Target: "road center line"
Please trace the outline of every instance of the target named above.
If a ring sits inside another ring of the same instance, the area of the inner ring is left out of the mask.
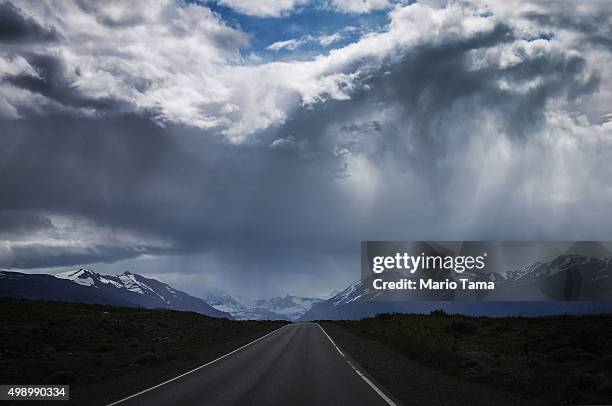
[[[289,325],[290,324],[285,325],[273,331],[230,352],[215,359],[182,374],[161,383],[146,389],[117,401],[111,403],[106,406],[113,406],[121,403],[145,393],[160,387],[201,369],[212,364],[237,352],[255,343],[280,330]]]
[[[390,406],[397,406],[397,404],[392,400],[379,388],[369,379],[349,360],[323,328],[319,323],[316,323],[325,335],[335,348],[355,372],[360,377]]]

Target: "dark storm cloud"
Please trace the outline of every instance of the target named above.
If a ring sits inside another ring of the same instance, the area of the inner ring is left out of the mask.
[[[4,263],[0,258],[0,266],[12,267],[25,269],[36,268],[44,268],[80,265],[84,264],[113,262],[146,254],[166,254],[163,250],[135,246],[129,247],[123,247],[96,245],[85,247],[54,247],[42,244],[30,244],[26,246],[22,246],[12,249],[16,259],[9,263]]]
[[[382,66],[364,81],[368,88],[352,95],[351,102],[331,101],[321,107],[298,112],[284,124],[284,131],[312,142],[325,134],[328,128],[336,123],[350,122],[340,126],[340,131],[350,134],[377,133],[386,140],[379,142],[381,147],[389,146],[390,150],[395,150],[397,143],[389,144],[389,137],[431,139],[437,137],[446,138],[445,132],[435,132],[435,127],[441,117],[462,101],[471,103],[476,107],[496,109],[511,96],[495,88],[495,81],[505,74],[499,70],[469,71],[466,61],[466,55],[470,51],[509,42],[514,38],[511,29],[501,23],[491,32],[465,41],[418,48],[410,52],[398,62]],[[382,105],[401,106],[402,114],[417,130],[411,131],[395,131],[393,136],[388,130],[382,131],[382,124],[377,121],[360,122],[358,118],[376,110]],[[526,76],[546,78],[549,74],[542,69],[538,72],[522,66],[515,70],[523,69]],[[518,109],[522,103],[530,102],[531,96],[517,102],[518,97],[513,97],[506,104]],[[555,67],[555,61],[542,61]],[[535,112],[542,111],[542,105]],[[564,84],[559,91],[564,91]]]
[[[439,127],[440,119],[459,104],[473,107],[472,111],[475,115],[484,110],[500,112],[505,122],[505,131],[511,135],[526,137],[540,121],[547,102],[561,95],[566,95],[572,98],[595,91],[599,82],[598,74],[592,75],[585,83],[579,79],[585,69],[586,61],[580,55],[553,54],[527,59],[508,67],[491,66],[472,70],[468,65],[468,52],[511,42],[516,38],[508,26],[500,24],[490,33],[461,42],[423,49],[408,55],[402,62],[391,68],[388,74],[376,78],[373,85],[379,91],[378,98],[388,102],[397,100],[402,106],[419,137],[445,138]],[[531,88],[525,93],[518,93],[514,87],[522,82],[539,78],[541,82]],[[503,78],[513,85],[503,91],[498,84]],[[473,117],[468,115],[466,119],[470,122]]]
[[[6,211],[0,211],[0,235],[8,235],[13,234],[18,235],[52,228],[53,226],[50,220],[45,216],[34,213],[23,212],[19,211],[8,210]]]
[[[604,8],[609,8],[609,4],[605,2],[590,2],[593,9],[590,13],[586,14],[577,13],[573,8],[563,8],[553,13],[546,14],[535,12],[531,12],[525,13],[525,17],[545,27],[574,30],[582,34],[584,43],[588,45],[602,46],[609,50],[612,50],[612,29],[610,25],[609,12]]]
[[[214,250],[248,259],[276,252],[286,255],[304,249],[304,244],[321,232],[319,221],[329,221],[341,214],[340,208],[334,206],[329,184],[316,166],[311,162],[292,163],[296,157],[261,147],[236,146],[208,137],[184,137],[186,129],[179,129],[184,135],[178,138],[172,129],[164,129],[154,124],[147,117],[123,116],[88,119],[63,116],[55,116],[21,121],[3,122],[0,127],[4,135],[0,141],[0,156],[3,162],[0,183],[5,198],[0,201],[0,210],[44,210],[52,213],[84,217],[97,223],[144,234],[160,235],[172,242],[172,253],[189,253]],[[109,261],[124,258],[126,254],[141,255],[138,251],[120,250],[115,252],[104,252]],[[75,264],[82,259],[67,251],[64,265]],[[311,241],[309,246],[323,248],[328,241]],[[320,193],[316,207],[311,205],[314,189]],[[61,254],[53,258],[53,264],[61,264]],[[321,212],[322,207],[328,207],[326,214]],[[31,251],[21,251],[21,255],[28,255]],[[235,247],[240,247],[236,253],[230,253]]]
[[[0,2],[0,43],[5,42],[13,43],[26,42],[35,42],[56,40],[60,37],[54,28],[48,29],[42,26],[32,18],[25,15],[20,9],[9,2]]]
[[[72,80],[62,59],[54,56],[42,54],[25,52],[23,55],[24,59],[35,69],[36,75],[23,74],[5,77],[5,81],[18,88],[27,90],[35,94],[39,94],[57,102],[61,105],[66,107],[83,108],[92,108],[100,111],[111,110],[117,111],[121,110],[121,106],[126,106],[127,103],[107,98],[93,98],[88,96],[75,87]]]
[[[449,39],[408,49],[357,81],[350,100],[330,100],[289,111],[282,125],[270,126],[237,146],[213,131],[166,123],[163,127],[153,121],[150,113],[125,107],[124,101],[94,99],[73,85],[80,72],[69,72],[66,63],[54,56],[25,51],[21,53],[39,75],[8,76],[5,80],[17,88],[44,96],[66,107],[94,109],[96,114],[83,115],[59,109],[32,116],[21,110],[25,118],[0,121],[0,233],[20,233],[25,238],[38,232],[53,237],[65,231],[50,224],[47,215],[83,219],[92,223],[91,233],[98,227],[135,237],[115,243],[90,241],[82,246],[50,246],[42,242],[12,247],[5,265],[25,268],[77,265],[93,262],[112,262],[145,254],[164,255],[210,254],[223,260],[223,271],[269,277],[283,273],[323,275],[334,270],[322,266],[329,257],[351,266],[358,258],[358,242],[363,239],[495,239],[560,237],[574,239],[594,224],[574,216],[557,217],[553,225],[516,221],[528,215],[543,216],[550,212],[546,195],[541,206],[528,204],[542,197],[537,192],[524,198],[509,198],[524,176],[542,189],[550,179],[535,178],[547,160],[529,162],[514,175],[499,181],[502,193],[480,190],[478,168],[470,179],[465,169],[486,159],[487,150],[473,152],[467,148],[476,137],[482,136],[487,119],[495,123],[494,134],[513,144],[527,144],[546,123],[547,107],[554,102],[565,102],[596,92],[603,76],[582,53],[554,50],[504,66],[492,64],[474,68],[469,61],[474,52],[512,44],[518,39],[510,25],[498,23],[491,31],[462,40]],[[599,212],[594,205],[607,200],[601,191],[573,200],[572,214]],[[488,203],[474,216],[469,228],[455,227],[454,220],[468,216],[474,200]],[[100,21],[110,27],[141,23],[125,15],[122,20]],[[157,84],[144,78],[134,78],[133,87],[139,92]],[[166,270],[175,272],[206,271],[206,266]],[[562,165],[557,176],[575,176]],[[72,240],[85,240],[82,230],[76,230]],[[510,84],[506,89],[498,86],[501,79]],[[599,233],[612,231],[601,226]]]
[[[343,151],[356,153],[365,152],[375,161],[393,160],[408,170],[418,171],[441,189],[446,188],[446,181],[436,178],[436,172],[431,164],[448,154],[453,155],[458,145],[469,141],[472,133],[477,133],[485,115],[494,113],[499,120],[501,132],[520,140],[529,138],[543,122],[547,104],[560,98],[572,100],[579,96],[596,92],[601,79],[598,71],[587,73],[586,60],[578,54],[551,53],[528,59],[507,67],[491,66],[475,69],[469,65],[470,52],[511,43],[517,39],[511,27],[499,23],[491,32],[462,41],[418,48],[410,52],[398,62],[383,66],[364,81],[368,88],[353,95],[350,102],[332,101],[319,108],[297,112],[283,127],[283,131],[299,140],[307,140],[311,149],[318,151],[331,149],[324,138],[330,129],[340,123],[339,131],[348,135],[335,141],[340,177],[347,177],[351,172],[342,162]],[[392,122],[382,123],[376,120],[363,122],[360,118],[380,109],[381,105],[397,108],[400,116]],[[521,82],[538,81],[525,92],[518,92],[516,88]],[[374,147],[366,150],[359,138],[373,141]],[[507,89],[501,89],[498,82],[502,79],[511,84]]]
[[[1,203],[3,209],[42,209],[46,207],[56,212],[67,213],[74,211],[85,214],[103,213],[122,206],[121,202],[133,186],[133,195],[137,195],[147,180],[153,178],[163,169],[164,157],[173,155],[174,146],[171,140],[161,135],[162,129],[145,117],[124,116],[112,118],[94,119],[63,115],[33,118],[27,120],[5,121],[0,124],[4,136],[1,141],[2,175],[0,179],[4,193]]]
[[[380,196],[366,218],[353,214],[355,224],[351,224],[347,214],[335,219],[335,225],[348,240],[371,239],[412,239],[465,237],[466,231],[449,225],[451,212],[461,207],[463,198],[471,199],[480,178],[459,178],[461,171],[484,158],[466,153],[466,148],[482,130],[483,120],[494,116],[498,127],[494,131],[518,144],[530,143],[546,123],[548,104],[595,93],[601,81],[600,73],[588,66],[585,57],[574,53],[546,53],[534,58],[527,58],[508,66],[491,65],[475,69],[469,63],[470,52],[512,43],[517,37],[508,26],[500,24],[490,33],[464,41],[413,50],[398,63],[382,67],[366,81],[367,89],[352,95],[351,102],[338,101],[328,102],[320,108],[298,111],[282,127],[282,133],[293,135],[295,142],[307,141],[310,152],[317,153],[318,164],[328,169],[332,177],[341,182],[350,178],[353,171],[350,156],[365,156],[379,168],[383,177],[377,192]],[[481,200],[494,199],[491,210],[478,217],[470,231],[472,238],[546,238],[545,231],[530,226],[520,227],[514,218],[523,218],[521,201],[514,207],[501,196],[481,196]],[[542,164],[535,162],[509,180],[508,191],[520,185],[521,179]],[[391,119],[368,119],[387,107],[396,113]],[[399,181],[406,173],[418,177],[417,184]],[[564,237],[586,231],[583,225],[578,225]],[[501,78],[511,84],[506,90],[498,86]],[[529,87],[519,91],[518,86],[530,81]],[[368,189],[371,179],[366,179],[362,186]]]
[[[349,133],[356,132],[365,132],[372,131],[381,132],[381,124],[377,121],[371,121],[369,122],[360,124],[354,123],[347,125],[341,126],[341,130]]]

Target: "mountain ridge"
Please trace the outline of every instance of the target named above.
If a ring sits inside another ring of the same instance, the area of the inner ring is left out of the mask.
[[[430,300],[407,301],[393,300],[401,297],[401,293],[384,293],[370,289],[363,280],[356,281],[333,297],[313,305],[299,320],[304,321],[327,319],[357,319],[374,316],[380,313],[426,313],[440,309],[453,313],[478,316],[529,316],[563,314],[612,313],[612,303],[608,294],[612,291],[612,258],[601,256],[602,251],[597,251],[598,257],[593,257],[569,253],[560,255],[551,261],[534,263],[508,271],[503,274],[494,272],[475,276],[480,278],[497,281],[499,291],[491,295],[495,300],[488,301],[460,300],[465,298],[452,292],[435,293]],[[515,301],[523,291],[533,298]],[[466,271],[461,277],[469,276]],[[398,275],[391,278],[404,277]],[[456,275],[448,274],[451,278]]]
[[[0,296],[7,297],[73,302],[106,304],[145,308],[162,308],[183,311],[192,311],[213,317],[232,318],[230,314],[216,309],[201,299],[188,294],[159,281],[128,272],[117,275],[103,275],[89,269],[79,268],[79,269],[51,275],[45,274],[30,274],[6,271],[0,272]]]
[[[204,299],[214,307],[219,310],[225,311],[231,314],[235,319],[242,320],[248,319],[261,320],[287,320],[294,321],[299,319],[315,304],[323,300],[321,299],[289,295],[275,297],[263,299],[252,299],[240,297],[234,297],[225,292],[218,289],[214,289],[204,294]]]

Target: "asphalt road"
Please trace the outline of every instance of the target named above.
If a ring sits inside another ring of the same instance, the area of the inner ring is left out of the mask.
[[[390,401],[385,400],[385,395],[347,359],[317,323],[301,323],[286,326],[218,360],[171,381],[114,404],[127,405],[288,405],[388,405]]]

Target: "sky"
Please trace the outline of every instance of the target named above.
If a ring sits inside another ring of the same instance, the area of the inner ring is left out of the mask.
[[[608,70],[612,62],[612,8],[607,1],[549,1],[235,0],[166,1],[0,0],[0,268],[28,272],[57,272],[83,266],[105,274],[129,271],[152,276],[197,296],[214,287],[247,298],[281,295],[325,296],[359,278],[360,240],[612,240],[612,84]]]

